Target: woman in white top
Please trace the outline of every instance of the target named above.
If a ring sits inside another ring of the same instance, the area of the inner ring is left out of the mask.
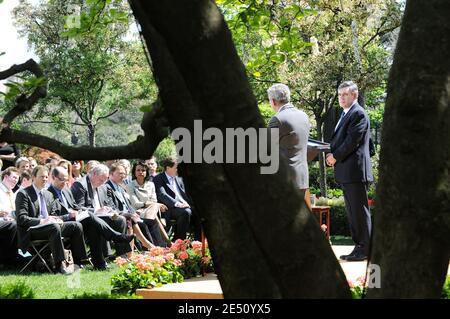
[[[156,192],[154,183],[147,180],[149,173],[147,165],[144,162],[140,161],[134,164],[132,170],[132,180],[126,187],[127,192],[130,197],[130,201],[134,208],[140,212],[140,216],[141,218],[147,226],[152,236],[155,245],[164,247],[168,245],[161,235],[161,227],[157,218],[159,212],[165,212],[168,208],[163,204],[157,202]]]

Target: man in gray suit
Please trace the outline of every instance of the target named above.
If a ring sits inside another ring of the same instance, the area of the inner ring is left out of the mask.
[[[269,123],[269,128],[279,128],[279,138],[280,152],[281,156],[287,160],[289,165],[293,169],[295,180],[295,184],[300,190],[305,199],[306,203],[310,208],[309,193],[309,176],[307,158],[307,146],[310,128],[309,120],[306,113],[296,108],[290,102],[290,90],[285,84],[275,84],[268,89],[268,98],[273,110],[277,112],[271,119]]]
[[[355,249],[348,255],[344,255],[340,256],[341,259],[349,261],[361,261],[367,258],[369,251],[369,242],[371,230],[371,218],[368,205],[367,190],[368,184],[373,181],[369,150],[370,126],[370,122],[367,114],[363,108],[357,103],[358,95],[358,88],[356,84],[351,81],[345,81],[338,88],[339,103],[343,110],[332,137],[331,145],[331,153],[327,154],[327,164],[334,167],[336,182],[340,183],[343,189],[346,208],[352,238],[355,243]]]

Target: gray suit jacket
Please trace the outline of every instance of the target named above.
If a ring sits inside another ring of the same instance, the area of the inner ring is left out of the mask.
[[[308,116],[302,111],[293,106],[290,102],[281,107],[277,113],[272,117],[269,123],[269,128],[279,128],[279,136],[280,154],[282,157],[287,159],[289,165],[293,170],[295,174],[295,182],[299,189],[309,188],[309,176],[307,158],[307,146],[310,128]]]

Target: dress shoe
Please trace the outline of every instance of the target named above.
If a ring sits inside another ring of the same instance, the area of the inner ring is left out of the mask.
[[[351,256],[351,254],[347,255],[342,255],[338,258],[342,260],[347,260],[347,257]]]
[[[352,255],[347,256],[346,261],[362,261],[367,259],[367,255],[361,253],[357,253]]]
[[[135,237],[135,235],[133,234],[121,234],[119,235],[113,239],[114,242],[119,243],[128,243],[132,241]]]
[[[96,265],[95,263],[93,269],[95,270],[104,271],[109,269],[109,267],[107,263],[105,262],[97,264]]]
[[[61,266],[56,267],[56,273],[59,273],[65,275],[69,275],[73,273],[74,272],[69,269],[63,264],[59,265]]]

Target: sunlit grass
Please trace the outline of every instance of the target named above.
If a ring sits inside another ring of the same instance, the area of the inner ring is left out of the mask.
[[[91,295],[108,296],[111,292],[110,278],[120,270],[116,265],[112,264],[110,269],[103,271],[94,271],[88,268],[78,271],[71,275],[54,274],[44,273],[33,273],[19,274],[16,272],[4,272],[0,273],[0,286],[22,282],[33,289],[34,294],[34,298],[41,299],[54,299],[73,298],[77,296],[83,295],[87,296]]]

